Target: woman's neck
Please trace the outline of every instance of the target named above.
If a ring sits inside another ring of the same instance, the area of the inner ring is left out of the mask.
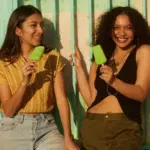
[[[28,46],[22,45],[21,50],[22,48],[22,56],[26,58],[28,58],[29,55],[32,51],[34,47],[32,46]]]
[[[130,46],[128,49],[122,49],[118,47],[115,48],[114,53],[117,54],[125,54],[131,52],[135,47],[135,45]]]

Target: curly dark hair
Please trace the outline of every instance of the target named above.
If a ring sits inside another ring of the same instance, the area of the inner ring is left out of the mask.
[[[35,7],[31,5],[27,5],[25,6],[21,6],[14,10],[9,19],[6,34],[6,36],[2,45],[0,52],[0,59],[12,63],[16,62],[19,57],[21,54],[21,44],[19,38],[15,33],[15,31],[16,27],[17,27],[21,28],[23,23],[27,18],[33,14],[37,13],[38,14],[41,16],[42,16],[41,12]]]
[[[96,25],[95,40],[94,45],[98,45],[99,44],[101,45],[108,60],[109,60],[112,55],[115,48],[115,44],[112,39],[112,32],[115,21],[117,16],[123,14],[127,15],[129,18],[132,24],[134,32],[134,36],[135,38],[133,41],[137,48],[144,44],[150,44],[150,33],[147,21],[144,18],[136,9],[129,7],[116,7],[105,13],[98,18],[98,24]]]

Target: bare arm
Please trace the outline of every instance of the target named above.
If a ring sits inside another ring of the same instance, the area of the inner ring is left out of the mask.
[[[5,84],[0,84],[0,97],[2,105],[3,110],[6,116],[11,117],[13,117],[17,112],[21,106],[24,94],[26,90],[26,87],[22,82],[13,96],[10,90],[9,85]]]
[[[62,71],[61,71],[56,74],[56,76],[54,86],[55,94],[56,96],[56,100],[60,116],[64,131],[65,141],[65,149],[71,148],[75,150],[79,150],[79,148],[73,143],[72,139],[71,130],[70,117],[70,113],[69,106],[66,96],[64,86],[63,74]]]
[[[117,78],[115,78],[112,84],[109,84],[114,88],[119,92],[129,98],[136,100],[140,102],[143,102],[148,93],[150,85],[150,66],[149,68],[150,60],[150,46],[146,45],[142,45],[137,51],[136,57],[137,63],[137,74],[136,83],[134,84],[129,84],[124,82]],[[105,77],[105,80],[107,83],[106,79]],[[104,70],[102,71],[101,69],[102,73]]]
[[[83,97],[84,100],[88,107],[89,106],[90,106],[94,100],[96,96],[96,92],[97,92],[94,86],[94,82],[96,77],[96,71],[98,66],[94,63],[93,62],[90,68],[89,79],[87,76],[83,66],[84,66],[83,59],[82,55],[79,49],[77,48],[76,48],[74,56],[75,60],[75,67],[77,79],[78,86],[82,97]]]
[[[90,70],[89,77],[89,82],[88,80],[85,73],[83,68],[78,68],[76,67],[77,80],[80,92],[81,92],[81,94],[87,105],[88,106],[90,106],[94,100],[96,96],[97,91],[96,90],[94,86],[94,82],[96,77],[96,71],[97,67],[95,63],[92,63]]]
[[[14,94],[12,95],[10,88],[8,84],[0,84],[0,98],[2,105],[3,110],[6,116],[11,117],[13,117],[18,111],[21,107],[21,105],[23,100],[24,94],[26,90],[27,86],[29,82],[30,77],[29,76],[31,73],[35,71],[34,64],[32,63],[27,63],[23,68],[24,79],[23,80],[20,84],[20,85]],[[26,69],[27,67],[28,69],[28,70]]]
[[[65,93],[64,84],[62,72],[58,72],[60,73],[57,73],[54,85],[55,94],[56,96],[56,100],[60,115],[64,130],[64,134],[67,138],[67,136],[71,136],[70,121],[70,116],[69,107],[66,97]]]

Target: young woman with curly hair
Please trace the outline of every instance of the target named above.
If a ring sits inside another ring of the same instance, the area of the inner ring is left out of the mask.
[[[140,108],[148,93],[150,85],[150,40],[148,24],[146,21],[138,11],[130,7],[116,7],[100,16],[97,24],[95,40],[95,45],[101,45],[108,60],[106,64],[102,65],[96,65],[94,58],[91,66],[89,75],[89,79],[87,79],[83,68],[81,54],[78,48],[75,53],[75,66],[77,75],[77,79],[80,91],[88,107],[87,113],[81,128],[81,140],[85,149],[90,150],[141,150],[142,145],[141,124]]]

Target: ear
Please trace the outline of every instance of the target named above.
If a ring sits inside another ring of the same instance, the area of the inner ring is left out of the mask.
[[[21,29],[17,27],[16,27],[15,31],[16,35],[18,35],[20,38],[21,34]]]

